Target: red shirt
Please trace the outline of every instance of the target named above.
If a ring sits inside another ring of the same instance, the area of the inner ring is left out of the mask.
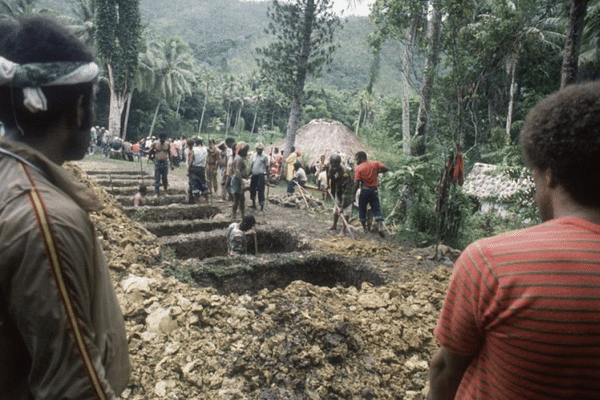
[[[370,188],[378,188],[378,174],[385,169],[385,164],[375,161],[364,161],[356,167],[355,172],[355,176],[354,180],[357,182],[362,180],[363,187]]]
[[[569,217],[550,221],[534,227],[477,241],[468,247],[456,262],[441,316],[435,331],[435,338],[442,346],[459,354],[474,356],[462,379],[456,395],[456,399],[553,399],[564,398],[583,399],[600,398],[600,226],[574,217]]]

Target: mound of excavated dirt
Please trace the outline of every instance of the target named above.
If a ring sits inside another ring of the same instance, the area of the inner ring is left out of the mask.
[[[316,235],[315,224],[322,233],[326,225],[313,220],[306,211],[270,205],[279,214],[289,212],[288,218],[295,220],[292,229],[302,230],[297,219],[303,220],[313,229],[311,245],[322,251],[361,260],[382,273],[388,282],[378,288],[364,282],[360,288],[322,287],[296,280],[284,289],[262,290],[255,294],[219,294],[216,289],[194,287],[164,275],[163,268],[177,269],[178,265],[159,245],[158,239],[139,224],[126,217],[114,198],[95,186],[75,164],[68,166],[94,189],[107,206],[103,211],[92,215],[107,257],[126,322],[133,373],[122,399],[423,399],[426,392],[428,365],[436,346],[432,338],[450,272],[449,268],[431,260],[432,249],[403,248],[389,239],[370,238],[339,238],[329,234]]]

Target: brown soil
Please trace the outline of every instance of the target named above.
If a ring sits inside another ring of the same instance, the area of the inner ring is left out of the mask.
[[[318,199],[308,199],[309,208],[291,208],[270,202],[263,212],[255,212],[258,234],[289,232],[297,242],[296,251],[274,255],[262,253],[235,258],[219,257],[203,260],[179,260],[161,244],[161,240],[137,222],[127,217],[119,204],[81,171],[132,169],[135,164],[93,158],[68,166],[93,187],[107,205],[103,211],[92,216],[106,253],[126,321],[133,373],[122,399],[423,399],[427,389],[428,363],[437,347],[432,336],[456,251],[443,247],[444,261],[433,261],[434,249],[417,249],[388,235],[383,239],[354,228],[352,237],[341,238],[326,229],[330,223],[330,212],[326,207],[316,205]],[[310,279],[334,265],[336,269],[367,270],[381,281],[365,279],[358,285],[320,285],[318,279]],[[253,286],[253,290],[224,290],[213,283],[233,265],[244,272],[237,276],[238,288]],[[275,271],[274,264],[280,266],[269,282],[280,281],[280,287],[261,290],[257,285],[270,279],[257,276],[257,271]],[[294,266],[305,268],[305,275],[287,284],[280,273]],[[182,168],[169,175],[172,188],[186,187],[186,179]],[[269,199],[284,204],[283,187],[270,188]],[[213,200],[212,205],[228,215],[230,203]],[[298,205],[305,207],[305,198],[295,198]],[[151,171],[144,161],[142,169]]]

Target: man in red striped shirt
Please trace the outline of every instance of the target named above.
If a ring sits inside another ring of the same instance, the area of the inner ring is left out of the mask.
[[[554,94],[535,107],[528,115],[520,138],[526,164],[532,170],[537,191],[535,197],[543,221],[541,225],[477,241],[469,246],[456,262],[441,316],[435,331],[435,337],[441,347],[431,362],[429,399],[600,399],[600,82],[570,86]]]

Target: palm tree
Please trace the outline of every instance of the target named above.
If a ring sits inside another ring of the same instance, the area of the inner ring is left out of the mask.
[[[201,117],[198,128],[198,134],[200,137],[205,114],[205,112],[210,92],[210,88],[214,85],[215,81],[215,77],[209,70],[205,69],[204,71],[203,78],[206,89],[204,101],[202,110]]]
[[[579,56],[579,66],[587,71],[586,79],[597,79],[600,68],[600,1],[598,0],[593,0],[590,2],[585,21],[585,26],[583,31],[581,47],[581,52]]]
[[[561,32],[561,20],[555,17],[559,14],[559,6],[550,1],[537,3],[524,1],[518,2],[499,0],[489,0],[486,5],[489,12],[479,14],[477,22],[470,25],[470,29],[477,33],[483,47],[495,49],[489,53],[501,54],[508,85],[508,105],[505,132],[507,143],[511,138],[511,128],[515,106],[517,86],[517,71],[521,57],[527,49],[534,47],[549,47],[561,51],[559,44],[563,41],[564,36]]]
[[[235,98],[234,99],[238,106],[237,109],[237,113],[234,130],[237,130],[238,134],[239,135],[244,127],[242,121],[241,115],[245,100],[249,100],[249,98],[246,94],[248,89],[245,83],[241,81],[238,86]]]
[[[67,23],[79,38],[90,47],[94,47],[96,26],[94,21],[97,7],[97,0],[77,0],[76,4],[72,8],[73,16],[68,19]]]
[[[561,88],[576,81],[578,68],[578,63],[581,44],[581,38],[584,28],[584,24],[589,0],[570,0],[571,6],[564,50],[561,81]]]
[[[43,10],[35,8],[39,0],[0,0],[0,19],[22,17],[33,16],[39,13],[47,13],[49,10]]]
[[[410,143],[411,136],[410,127],[410,120],[409,97],[413,90],[410,84],[410,72],[414,63],[414,54],[419,48],[418,44],[425,39],[424,33],[427,29],[427,21],[428,1],[414,1],[402,0],[398,1],[378,0],[374,3],[371,13],[371,17],[378,26],[377,36],[373,36],[372,44],[376,51],[373,66],[376,68],[383,40],[392,38],[401,42],[402,46],[401,61],[402,59],[401,76],[402,123],[403,153],[407,158],[411,154]],[[436,59],[430,56],[428,78],[433,77],[433,69],[431,61]],[[438,41],[430,39],[426,44],[432,47]],[[436,31],[430,30],[431,39],[437,39]],[[428,80],[422,83],[432,85],[433,80]],[[371,92],[367,86],[367,92]]]
[[[187,43],[183,41],[180,37],[175,36],[166,39],[162,38],[156,38],[149,43],[146,52],[141,55],[140,61],[140,65],[151,85],[152,89],[159,97],[151,126],[149,135],[151,136],[154,128],[160,107],[160,98],[164,99],[169,102],[173,102],[184,94],[191,94],[191,85],[195,80],[195,74],[197,67],[191,55],[190,49]]]
[[[231,101],[237,85],[237,82],[235,76],[231,74],[225,75],[224,81],[221,86],[221,97],[223,102],[227,102],[225,129],[225,135],[228,136],[231,119]]]
[[[253,133],[255,128],[257,117],[258,112],[260,107],[260,104],[266,100],[264,93],[261,89],[256,89],[253,94],[251,98],[252,101],[255,105],[255,111],[251,131],[250,129],[251,134]]]

